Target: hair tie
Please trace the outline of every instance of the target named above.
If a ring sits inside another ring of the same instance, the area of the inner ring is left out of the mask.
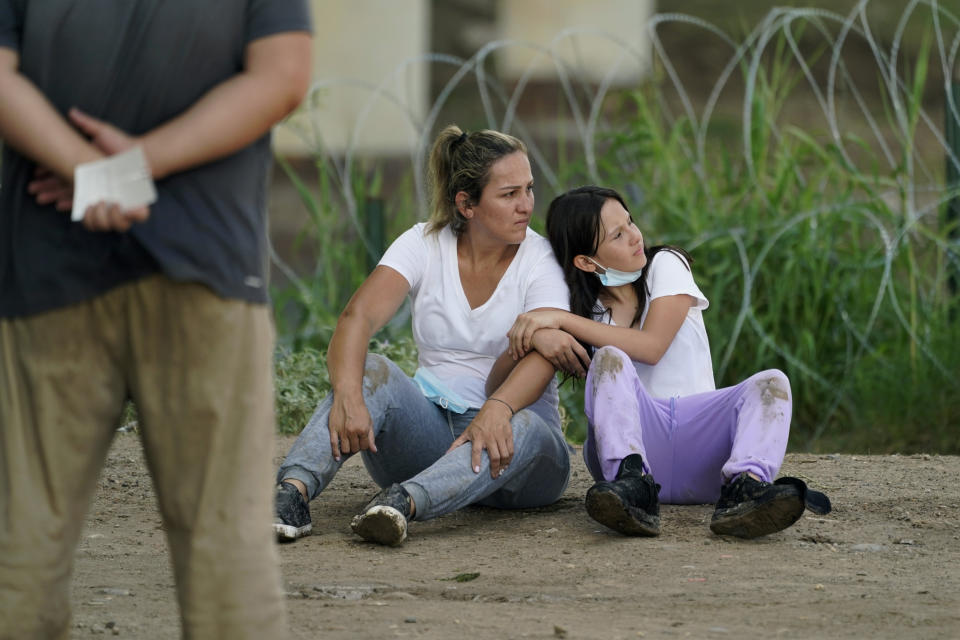
[[[465,130],[451,145],[451,151],[455,150],[458,147],[467,140],[468,134]]]

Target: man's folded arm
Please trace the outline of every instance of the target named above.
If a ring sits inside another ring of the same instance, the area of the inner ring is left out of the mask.
[[[141,139],[155,179],[223,157],[239,150],[261,137],[277,122],[294,110],[304,98],[310,83],[311,36],[306,32],[286,32],[254,40],[246,46],[244,71],[213,88],[185,112],[144,135]]]
[[[33,83],[19,72],[19,53],[12,49],[0,46],[0,136],[6,144],[40,164],[47,167],[57,175],[71,181],[76,164],[98,159],[104,155],[91,144],[73,127],[61,115]]]
[[[257,39],[247,45],[243,71],[215,86],[184,112],[141,136],[128,140],[143,146],[154,177],[159,178],[215,160],[240,150],[262,136],[275,124],[298,106],[309,88],[311,41],[308,32],[286,32]],[[75,165],[123,150],[100,144],[100,150],[62,117],[31,81],[19,72],[19,53],[0,46],[0,135],[8,145],[70,182]],[[116,130],[111,123],[88,117],[82,129],[93,139],[114,140],[126,136],[97,134],[107,128]]]

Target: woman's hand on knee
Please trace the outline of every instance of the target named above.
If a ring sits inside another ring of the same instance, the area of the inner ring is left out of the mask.
[[[512,409],[501,402],[488,400],[462,434],[449,447],[448,452],[470,441],[472,447],[471,466],[475,473],[479,473],[483,450],[487,451],[490,462],[490,474],[495,480],[509,465],[514,455],[512,429],[510,419],[513,414]]]
[[[335,396],[328,420],[331,450],[336,461],[340,461],[343,454],[350,454],[365,450],[377,453],[372,422],[369,412],[361,396],[359,400]]]

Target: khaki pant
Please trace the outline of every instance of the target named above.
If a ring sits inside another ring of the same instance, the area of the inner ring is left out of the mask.
[[[127,395],[136,402],[146,459],[153,477],[171,552],[185,638],[275,638],[285,633],[285,616],[276,551],[271,533],[273,432],[272,355],[273,330],[268,307],[219,298],[202,285],[178,283],[158,275],[118,287],[91,301],[24,318],[0,320],[0,638],[32,639],[67,638],[70,627],[69,588],[74,553],[92,496]]]

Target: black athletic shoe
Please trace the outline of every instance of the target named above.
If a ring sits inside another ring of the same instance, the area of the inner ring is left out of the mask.
[[[622,461],[615,481],[611,482],[604,481],[598,482],[589,489],[585,499],[586,509],[591,518],[602,524],[623,534],[634,536],[657,536],[660,532],[660,526],[658,494],[660,486],[655,483],[652,475],[643,473],[642,456],[633,453]]]
[[[282,542],[292,541],[309,534],[312,530],[312,526],[308,504],[298,489],[290,483],[283,481],[278,488],[275,497],[275,519],[273,527],[278,540]]]
[[[360,514],[356,515],[351,522],[351,527],[354,532],[366,540],[389,546],[398,546],[404,541],[407,535],[407,523],[410,517],[410,497],[406,490],[399,484],[394,484],[384,489],[369,502]]]
[[[796,484],[788,482],[769,483],[757,480],[743,472],[722,488],[720,497],[710,523],[710,530],[719,535],[730,535],[743,538],[754,538],[786,529],[800,519],[807,506],[803,492]]]

